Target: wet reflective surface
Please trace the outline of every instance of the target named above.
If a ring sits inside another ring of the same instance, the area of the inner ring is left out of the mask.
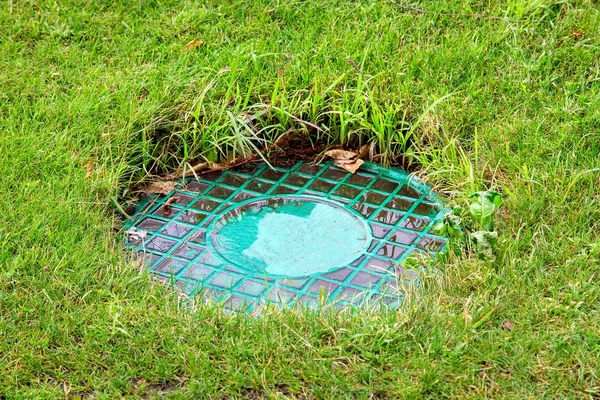
[[[319,165],[299,163],[288,169],[272,169],[260,164],[248,165],[234,171],[215,172],[182,182],[177,190],[165,196],[157,196],[141,202],[131,223],[125,225],[129,231],[126,244],[138,254],[142,264],[155,274],[156,278],[173,285],[186,293],[222,302],[227,307],[234,309],[249,309],[266,302],[286,304],[313,304],[323,298],[339,304],[358,304],[363,300],[375,300],[392,305],[400,304],[400,281],[418,284],[420,272],[403,268],[402,261],[411,253],[418,252],[434,254],[444,248],[446,240],[433,234],[430,227],[443,216],[442,206],[428,187],[402,171],[384,169],[368,163],[352,174],[326,163]],[[164,204],[175,196],[168,208]]]
[[[330,270],[350,263],[360,256],[367,243],[369,236],[365,224],[352,214],[335,204],[309,198],[281,198],[276,197],[251,203],[230,211],[223,216],[214,227],[211,236],[214,246],[220,255],[237,266],[275,275],[294,276],[303,276]]]
[[[207,214],[205,214],[189,210],[188,210],[180,214],[178,218],[179,221],[186,222],[192,224],[197,224],[201,222],[206,218]]]

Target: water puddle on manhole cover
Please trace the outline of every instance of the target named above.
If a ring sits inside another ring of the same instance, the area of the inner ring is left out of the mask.
[[[338,305],[357,304],[365,300],[379,300],[387,304],[397,304],[400,298],[395,266],[413,252],[439,252],[445,245],[444,239],[433,234],[430,227],[442,217],[441,204],[427,186],[402,170],[390,169],[367,163],[354,175],[328,164],[314,165],[301,162],[289,169],[272,169],[265,165],[230,171],[200,175],[200,179],[182,180],[180,190],[141,201],[133,218],[125,226],[129,234],[126,244],[144,258],[147,266],[159,279],[171,282],[190,295],[202,294],[216,300],[222,300],[228,309],[251,309],[258,304],[269,302],[284,304],[321,302],[323,296]],[[407,276],[415,276],[417,271],[408,271]]]
[[[219,255],[239,267],[261,273],[294,277],[310,275],[342,267],[356,260],[364,251],[371,238],[367,225],[360,217],[333,202],[328,202],[318,197],[275,197],[264,200],[253,201],[243,206],[236,207],[222,216],[211,231],[212,242]]]

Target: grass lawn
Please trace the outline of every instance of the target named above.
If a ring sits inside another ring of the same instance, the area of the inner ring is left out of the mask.
[[[478,398],[598,398],[600,390],[600,10],[592,0],[428,1],[263,0],[38,1],[7,0],[0,4],[0,398]],[[499,239],[494,262],[466,255],[439,266],[444,273],[423,278],[423,287],[410,293],[399,311],[326,313],[268,310],[259,316],[231,315],[209,306],[185,307],[177,295],[155,283],[125,256],[120,240],[118,203],[129,197],[128,188],[155,175],[205,159],[216,161],[243,155],[289,131],[301,131],[305,141],[354,147],[368,142],[385,162],[413,162],[413,170],[458,204],[474,191],[492,188],[505,194],[498,222]],[[257,118],[256,137],[247,130],[249,116]],[[183,48],[196,39],[196,48]]]

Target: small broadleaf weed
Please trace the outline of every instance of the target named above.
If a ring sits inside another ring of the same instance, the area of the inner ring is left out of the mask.
[[[434,231],[438,234],[448,238],[449,250],[458,256],[474,252],[482,259],[494,259],[494,249],[499,235],[495,229],[496,210],[502,205],[502,195],[494,191],[480,191],[470,195],[468,209],[463,208],[459,205],[454,206],[444,217],[442,221],[438,222],[434,227]]]

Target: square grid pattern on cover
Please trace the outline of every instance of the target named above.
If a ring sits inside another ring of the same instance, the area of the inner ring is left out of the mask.
[[[445,240],[430,233],[431,227],[442,215],[440,204],[436,202],[426,186],[419,182],[409,184],[410,175],[402,172],[391,176],[386,169],[371,165],[351,174],[328,163],[317,165],[300,162],[289,169],[271,168],[265,165],[252,166],[241,169],[201,175],[196,179],[181,181],[182,187],[166,196],[156,196],[139,205],[139,211],[128,226],[147,233],[141,241],[128,240],[127,245],[137,251],[148,267],[159,279],[170,282],[188,294],[210,296],[213,301],[223,301],[226,307],[233,309],[251,309],[260,302],[273,302],[290,305],[294,303],[311,303],[320,301],[325,294],[327,299],[341,305],[354,304],[367,299],[380,299],[386,303],[397,304],[401,296],[398,292],[398,271],[394,265],[414,251],[435,252],[442,250],[445,245]],[[250,199],[278,195],[308,195],[326,198],[363,217],[371,227],[373,239],[367,249],[350,264],[337,269],[304,277],[285,278],[253,273],[230,264],[211,249],[208,228],[227,209]],[[414,279],[417,273],[408,270],[400,279]],[[164,204],[174,196],[178,198],[165,213]]]

